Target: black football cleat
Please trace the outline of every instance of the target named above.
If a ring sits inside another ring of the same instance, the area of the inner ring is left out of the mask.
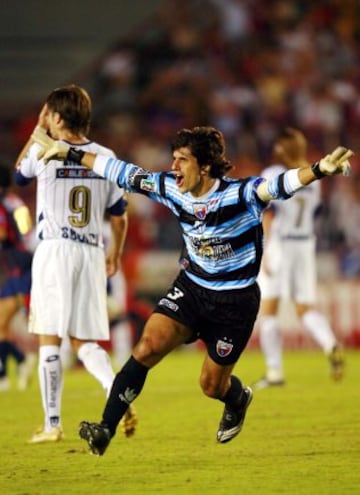
[[[79,428],[79,434],[80,438],[84,439],[88,444],[91,452],[96,455],[101,456],[104,454],[110,442],[112,436],[109,429],[102,425],[97,423],[90,423],[85,421],[81,421]]]
[[[229,409],[226,405],[222,417],[217,434],[217,441],[221,443],[226,443],[233,439],[234,437],[238,435],[242,428],[244,422],[247,409],[251,402],[253,397],[253,393],[250,387],[246,386],[243,390],[243,395],[239,409],[235,410]]]

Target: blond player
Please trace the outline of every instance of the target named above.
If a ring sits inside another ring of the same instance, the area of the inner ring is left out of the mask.
[[[314,221],[315,215],[320,206],[321,197],[320,182],[316,180],[287,201],[275,201],[271,203],[271,208],[264,213],[265,249],[258,281],[261,289],[262,299],[258,321],[261,348],[265,358],[266,370],[265,376],[254,384],[254,388],[263,388],[274,385],[283,385],[285,380],[282,351],[282,343],[278,313],[281,299],[294,301],[297,315],[304,329],[321,348],[329,359],[331,375],[336,380],[343,378],[344,360],[339,344],[327,319],[316,307],[317,292],[316,245]],[[262,176],[268,180],[288,170],[300,166],[308,166],[307,156],[307,143],[303,134],[295,129],[287,128],[274,143],[272,156],[273,164],[263,170]]]

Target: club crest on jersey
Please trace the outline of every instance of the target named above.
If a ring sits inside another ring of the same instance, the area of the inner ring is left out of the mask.
[[[198,219],[202,220],[206,217],[207,213],[207,205],[204,203],[197,203],[193,205],[194,216],[195,215]]]
[[[216,346],[216,350],[217,354],[221,357],[225,357],[229,355],[231,352],[233,348],[233,344],[230,343],[222,340],[218,340]]]

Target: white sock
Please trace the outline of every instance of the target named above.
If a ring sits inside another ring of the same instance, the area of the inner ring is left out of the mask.
[[[99,345],[93,342],[86,342],[79,349],[77,355],[84,365],[87,371],[99,381],[105,390],[107,396],[109,395],[113,381],[115,376],[108,353]]]
[[[312,309],[304,313],[301,320],[305,329],[312,337],[318,344],[323,350],[328,355],[336,344],[337,346],[337,341],[335,336],[325,316],[315,309]]]
[[[279,327],[278,316],[262,316],[259,321],[259,336],[261,349],[264,355],[267,370],[266,377],[270,380],[274,381],[283,379],[283,369],[282,346],[282,341]]]
[[[45,431],[49,431],[56,426],[61,425],[61,402],[63,379],[62,369],[60,357],[60,348],[56,345],[45,345],[39,347],[39,357],[38,370],[39,382],[45,418],[45,422],[44,427]]]
[[[116,363],[119,368],[121,368],[131,355],[132,349],[132,330],[131,325],[128,321],[124,320],[115,324],[111,328],[111,337],[112,345],[116,360]]]

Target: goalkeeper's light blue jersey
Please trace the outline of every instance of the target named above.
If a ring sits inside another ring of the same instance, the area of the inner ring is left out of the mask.
[[[217,179],[213,188],[201,197],[195,197],[189,192],[184,194],[180,193],[176,185],[174,173],[168,172],[150,172],[134,165],[114,158],[108,158],[104,171],[105,177],[130,192],[140,193],[168,207],[178,218],[182,231],[184,246],[181,264],[187,275],[192,281],[203,287],[214,290],[226,290],[241,289],[252,285],[256,280],[259,270],[263,248],[262,214],[267,205],[258,198],[256,190],[263,178],[257,177],[250,177],[246,179]],[[278,199],[287,199],[289,195],[284,188],[284,181],[275,178],[270,188]]]

